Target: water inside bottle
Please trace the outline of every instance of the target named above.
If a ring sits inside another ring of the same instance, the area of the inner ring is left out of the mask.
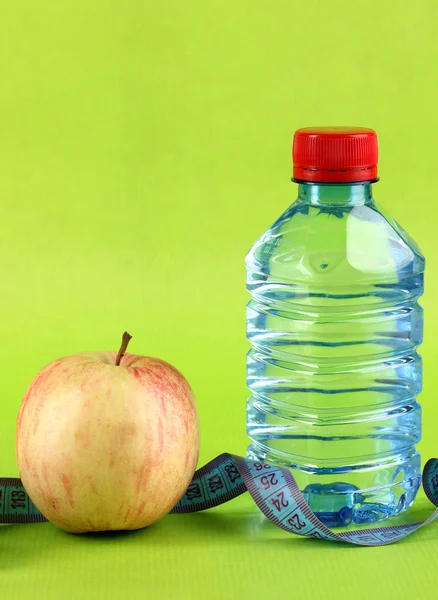
[[[420,456],[415,447],[421,437],[421,408],[416,398],[421,391],[422,362],[417,350],[423,336],[423,312],[418,300],[423,292],[424,259],[417,245],[399,225],[375,204],[370,184],[325,186],[300,184],[298,199],[253,246],[246,258],[247,287],[252,297],[247,306],[247,337],[251,344],[247,357],[247,382],[251,395],[247,404],[247,431],[251,441],[247,456],[291,468],[309,506],[325,524],[332,527],[377,521],[397,514],[411,505],[421,483]]]

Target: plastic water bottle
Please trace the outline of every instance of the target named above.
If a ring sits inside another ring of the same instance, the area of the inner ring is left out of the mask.
[[[422,384],[422,361],[417,351],[423,336],[423,311],[418,301],[423,292],[424,257],[411,237],[373,199],[372,184],[377,182],[377,136],[373,130],[364,128],[327,127],[299,129],[295,134],[293,148],[293,181],[298,184],[298,198],[252,247],[246,258],[247,288],[252,297],[247,306],[247,336],[252,346],[247,355],[247,384],[251,393],[247,406],[248,457],[290,468],[311,508],[323,522],[332,527],[378,521],[397,514],[411,506],[421,482],[420,456],[415,446],[421,440],[421,408],[416,399]]]

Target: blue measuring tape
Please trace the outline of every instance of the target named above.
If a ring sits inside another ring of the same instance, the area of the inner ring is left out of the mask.
[[[391,544],[404,538],[420,528],[438,519],[438,459],[434,458],[427,462],[423,471],[422,481],[424,490],[428,498],[436,508],[426,520],[415,523],[334,533],[320,521],[307,504],[292,474],[288,469],[277,467],[268,463],[250,460],[239,456],[224,453],[196,471],[192,480],[181,500],[170,512],[174,513],[186,513],[202,511],[224,503],[248,491],[259,508],[268,519],[277,526],[293,534],[336,542],[344,542],[364,546],[379,546]],[[0,478],[0,523],[24,523],[43,522],[47,520],[34,505],[25,490],[20,478]]]

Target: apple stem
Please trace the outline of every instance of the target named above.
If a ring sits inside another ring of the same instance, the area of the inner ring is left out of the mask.
[[[132,337],[129,333],[125,331],[123,334],[121,346],[117,355],[116,362],[116,366],[119,366],[122,359],[125,354],[128,345]]]

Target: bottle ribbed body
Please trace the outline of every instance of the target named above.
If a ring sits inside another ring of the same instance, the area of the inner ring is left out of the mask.
[[[416,398],[421,391],[422,363],[418,350],[423,334],[423,312],[419,302],[423,289],[424,260],[419,249],[404,230],[379,210],[371,196],[371,186],[301,186],[299,198],[253,246],[246,258],[247,288],[251,295],[247,308],[247,336],[251,346],[247,356],[247,384],[251,394],[247,404],[247,431],[251,440],[248,456],[291,468],[310,506],[324,522],[332,526],[375,521],[394,515],[411,505],[420,484],[420,457],[415,447],[421,437],[421,408]]]

